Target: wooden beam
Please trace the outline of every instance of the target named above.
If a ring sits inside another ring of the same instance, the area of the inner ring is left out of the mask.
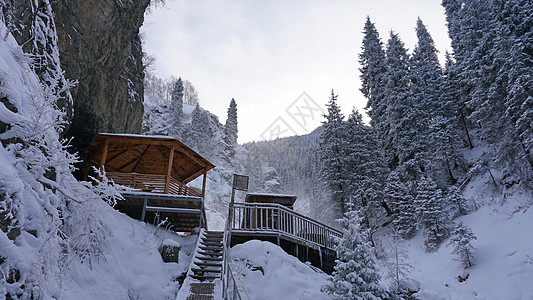
[[[172,171],[178,174],[180,173],[179,170],[184,171],[185,171],[187,170],[182,167],[178,165],[179,169],[178,171],[172,163]],[[165,153],[164,153],[162,148],[158,148],[159,151],[163,157],[166,156]],[[181,182],[183,181],[181,181],[177,178],[175,178],[177,181]]]
[[[103,140],[99,143],[95,145],[92,144],[88,146],[86,150],[85,149],[85,153],[89,155],[89,157],[94,158],[95,154],[100,150],[104,143],[105,143],[106,139],[101,139]]]
[[[123,149],[123,150],[118,152],[118,153],[113,156],[109,158],[108,163],[112,161],[126,152],[130,150],[131,149],[126,148],[128,149]]]
[[[193,180],[204,173],[204,170],[206,170],[206,168],[203,168],[181,181],[182,182],[185,184],[186,184]]]
[[[170,145],[176,142],[176,139],[172,138],[169,139],[165,138],[156,138],[149,136],[136,136],[126,135],[122,136],[118,135],[113,135],[99,134],[104,138],[109,139],[113,141],[134,144],[140,144],[163,145]]]
[[[141,154],[135,165],[133,167],[131,171],[131,172],[135,172],[135,170],[138,166],[146,154],[149,149],[151,145],[149,145],[151,144],[147,145],[146,149],[141,153],[139,154]]]
[[[150,146],[151,145],[147,145],[146,150],[145,148],[144,152],[140,153],[140,156],[137,158],[124,164],[116,169],[116,171],[123,172],[122,170],[128,166],[133,163],[136,163],[131,172],[128,173],[132,173],[134,169],[135,169],[146,152]]]
[[[205,167],[203,170],[203,175],[202,192],[202,198],[205,199],[205,192],[206,184],[207,170]]]
[[[100,172],[103,172],[104,170],[104,166],[107,158],[107,154],[109,146],[109,143],[107,139],[105,141],[103,150],[102,155],[100,159],[99,168],[100,166]]]
[[[89,157],[85,163],[84,171],[83,176],[82,180],[87,181],[88,177],[89,170],[91,165],[91,157]]]
[[[181,153],[188,157],[194,162],[202,167],[207,167],[207,164],[194,156],[190,152],[194,151],[183,145],[180,145],[181,150],[180,153]]]
[[[174,155],[175,149],[175,145],[172,145],[170,151],[170,153],[168,163],[166,177],[164,194],[168,194],[168,192],[170,180],[173,164]]]

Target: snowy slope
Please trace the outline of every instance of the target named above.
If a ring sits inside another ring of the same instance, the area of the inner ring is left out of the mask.
[[[107,234],[107,244],[101,258],[86,263],[74,258],[68,265],[63,286],[63,299],[173,299],[179,288],[179,284],[176,279],[188,270],[196,240],[196,236],[182,237],[164,230],[142,222],[134,220],[114,210],[106,204],[102,203],[98,209],[103,223],[109,230]],[[157,249],[165,239],[171,239],[178,243],[181,247],[179,258],[179,263],[164,263]]]
[[[514,209],[512,205],[486,206],[471,214],[460,218],[464,224],[471,227],[477,238],[472,245],[478,249],[474,252],[476,265],[470,270],[469,278],[464,282],[458,282],[458,275],[462,275],[465,271],[452,253],[452,247],[443,244],[436,253],[425,253],[424,239],[421,234],[412,239],[405,242],[408,246],[412,267],[410,277],[421,283],[421,291],[417,294],[420,299],[533,299],[533,286],[531,282],[533,275],[533,240],[528,233],[533,227],[533,209],[513,213]]]

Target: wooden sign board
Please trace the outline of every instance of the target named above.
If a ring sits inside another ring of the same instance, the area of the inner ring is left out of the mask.
[[[234,174],[233,187],[236,190],[247,191],[248,189],[249,177],[247,176],[242,175]]]

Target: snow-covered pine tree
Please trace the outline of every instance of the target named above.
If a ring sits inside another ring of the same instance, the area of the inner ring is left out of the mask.
[[[183,83],[184,90],[183,93],[183,103],[185,104],[194,105],[199,104],[199,93],[198,91],[192,83],[188,80],[184,80]]]
[[[168,135],[169,127],[170,127],[169,122],[170,117],[169,108],[168,104],[166,100],[159,103],[154,103],[148,100],[148,97],[145,96],[144,108],[143,127],[143,133],[151,135]]]
[[[359,62],[361,66],[360,71],[361,73],[360,77],[362,86],[360,90],[368,101],[366,107],[369,117],[371,118],[370,123],[375,130],[380,141],[384,141],[388,131],[386,119],[387,104],[384,97],[383,88],[385,84],[384,75],[386,71],[385,58],[385,54],[382,42],[379,37],[378,31],[375,27],[374,23],[371,22],[370,17],[367,17],[364,27],[364,34],[362,51],[359,55]]]
[[[445,64],[443,72],[442,87],[439,102],[440,100],[442,111],[438,114],[452,121],[453,126],[456,130],[458,136],[462,136],[463,143],[467,145],[471,148],[473,148],[470,125],[467,121],[464,104],[461,100],[460,93],[460,88],[458,88],[458,79],[456,67],[456,64],[453,58],[453,55],[446,51],[445,56]],[[463,145],[455,145],[456,149]],[[460,132],[465,132],[461,134]]]
[[[180,76],[175,83],[171,94],[170,115],[170,123],[169,121],[170,126],[168,134],[177,138],[181,137],[181,133],[183,109],[183,98],[184,88],[182,80]]]
[[[322,290],[333,296],[334,299],[383,299],[387,298],[387,294],[379,284],[380,276],[376,269],[376,263],[366,237],[364,237],[365,233],[361,233],[360,224],[361,220],[355,211],[352,211],[347,213],[343,220],[344,224],[343,235],[338,244],[336,249],[337,257],[335,269],[328,285],[324,286]]]
[[[237,112],[237,106],[235,101],[232,97],[227,113],[227,118],[224,127],[224,131],[223,129],[224,134],[225,150],[227,154],[229,159],[233,159],[235,156],[235,147],[237,144],[238,133]]]
[[[507,161],[513,166],[524,179],[523,183],[530,186],[533,181],[533,127],[531,123],[533,116],[533,72],[531,66],[533,55],[530,50],[533,46],[533,3],[529,1],[511,1],[493,0],[492,5],[492,12],[498,22],[499,34],[496,44],[499,58],[502,62],[502,69],[498,74],[506,74],[507,82],[506,86],[507,90],[505,101],[505,117],[511,122],[516,140],[509,154],[512,159]]]
[[[391,31],[386,50],[386,64],[387,68],[384,76],[385,80],[384,92],[387,105],[386,116],[387,127],[389,131],[383,142],[384,151],[390,168],[397,168],[400,159],[399,146],[405,129],[402,124],[403,116],[412,109],[409,105],[409,67],[408,65],[409,57],[403,43],[400,39],[399,36]]]
[[[323,163],[322,175],[327,183],[332,193],[333,202],[337,203],[343,215],[346,213],[350,198],[347,191],[348,187],[349,174],[346,169],[346,151],[347,147],[346,130],[346,125],[344,121],[344,117],[337,103],[337,94],[336,96],[333,89],[327,105],[327,114],[325,115],[326,121],[323,121],[324,130],[320,136],[320,158]]]
[[[347,187],[350,197],[350,202],[355,210],[361,211],[364,223],[373,228],[377,225],[375,221],[379,216],[383,208],[389,209],[383,198],[383,188],[388,171],[384,161],[382,152],[373,128],[363,125],[362,116],[354,107],[346,123],[345,135],[346,139],[346,170],[349,186]]]
[[[419,18],[417,21],[416,32],[418,40],[410,60],[410,75],[412,94],[411,96],[416,98],[416,102],[420,108],[425,110],[423,117],[430,118],[436,112],[441,111],[440,103],[438,100],[440,94],[440,90],[442,78],[442,73],[437,54],[438,53],[433,40],[422,20]],[[427,121],[425,118],[423,121]]]
[[[461,262],[466,270],[474,265],[474,258],[473,251],[476,249],[472,246],[471,242],[477,238],[470,228],[464,225],[460,220],[456,225],[451,238],[448,244],[454,246],[454,249],[452,253],[458,256],[457,260]]]
[[[480,137],[487,143],[495,147],[491,160],[511,166],[505,170],[521,177],[521,182],[526,185],[533,181],[533,162],[531,148],[533,132],[530,125],[532,101],[530,95],[532,71],[528,66],[532,54],[527,49],[531,48],[532,27],[531,22],[532,5],[530,1],[503,1],[499,0],[483,1],[479,0],[463,1],[446,0],[442,3],[446,11],[448,25],[456,62],[454,69],[457,77],[455,89],[459,92],[461,110],[471,123],[475,124]]]
[[[425,243],[428,251],[436,251],[443,239],[448,236],[450,227],[450,220],[446,208],[445,199],[440,189],[438,189],[436,183],[430,178],[426,177],[422,177],[419,182],[417,187],[415,200],[416,210],[419,219],[422,226],[424,226],[424,233],[426,237]]]
[[[438,99],[441,80],[441,71],[434,42],[422,21],[418,18],[416,30],[418,41],[414,49],[409,63],[410,67],[409,77],[410,79],[410,89],[409,100],[405,102],[409,107],[403,115],[401,120],[397,126],[401,126],[399,130],[403,131],[399,140],[400,163],[401,167],[402,177],[414,182],[425,172],[427,163],[430,159],[428,153],[428,133],[429,121],[435,111],[438,111]]]
[[[432,177],[437,179],[441,186],[445,186],[449,184],[454,184],[458,181],[454,172],[455,170],[465,172],[464,162],[459,150],[460,143],[452,119],[448,119],[444,116],[436,115],[430,121],[428,131],[428,148],[430,160],[428,161],[427,170],[427,174],[431,174]]]
[[[384,191],[384,197],[389,204],[393,213],[393,223],[396,230],[403,238],[411,238],[416,232],[419,223],[415,214],[416,210],[414,202],[414,199],[405,185],[401,180],[397,172],[393,171],[389,175],[387,179]]]
[[[398,300],[411,299],[403,287],[402,283],[408,278],[408,274],[412,266],[409,262],[409,255],[407,247],[402,242],[400,235],[395,231],[393,231],[391,238],[385,246],[385,258],[382,263],[386,270],[386,278],[390,279],[389,292],[391,299]]]
[[[190,127],[187,138],[187,141],[190,146],[201,154],[203,155],[208,149],[211,138],[210,134],[208,113],[199,107],[199,103],[196,103],[196,106],[192,113],[191,118],[191,122]]]
[[[471,205],[468,200],[464,197],[459,188],[455,186],[450,186],[447,192],[447,198],[446,203],[455,208],[455,212],[456,211],[452,217],[457,216],[465,215],[471,211],[472,209]]]

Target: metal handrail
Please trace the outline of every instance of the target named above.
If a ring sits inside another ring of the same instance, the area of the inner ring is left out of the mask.
[[[229,255],[229,243],[231,239],[231,227],[228,225],[231,223],[230,216],[233,209],[233,204],[230,204],[228,216],[224,232],[223,239],[223,246],[224,250],[222,276],[222,282],[223,286],[222,291],[223,295],[222,296],[224,300],[249,300],[248,296],[235,272],[231,259]]]
[[[342,236],[341,232],[335,229],[296,212],[284,206],[277,204],[251,203],[235,203],[230,211],[228,218],[228,225],[230,231],[271,232],[283,234],[291,238],[319,247],[324,247],[334,251],[336,240]]]

